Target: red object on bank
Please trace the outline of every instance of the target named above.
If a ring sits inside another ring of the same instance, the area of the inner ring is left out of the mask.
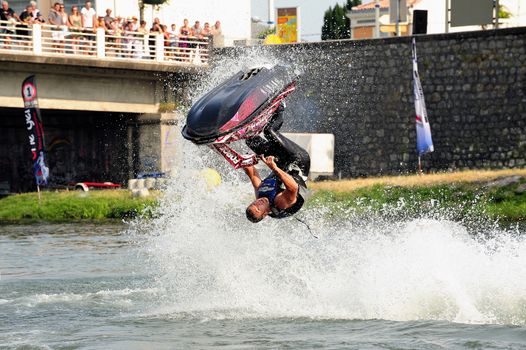
[[[106,182],[102,183],[96,182],[78,182],[80,183],[70,184],[71,185],[77,190],[89,191],[89,189],[117,189],[122,187],[123,186],[119,184],[115,184],[111,182]]]

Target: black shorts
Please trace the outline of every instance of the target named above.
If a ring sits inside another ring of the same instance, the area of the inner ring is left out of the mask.
[[[283,109],[281,106],[265,128],[263,133],[265,138],[259,136],[246,140],[247,146],[258,155],[273,156],[276,158],[276,165],[291,175],[298,175],[305,178],[308,176],[310,169],[310,157],[307,151],[289,139],[282,135],[279,131],[283,123]]]

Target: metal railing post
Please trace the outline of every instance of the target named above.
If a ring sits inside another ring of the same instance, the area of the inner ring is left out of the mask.
[[[156,35],[155,48],[155,53],[156,61],[160,62],[164,61],[164,38],[162,34],[158,34]]]
[[[33,54],[37,55],[41,55],[42,53],[42,26],[39,24],[33,24],[32,27],[32,38]]]
[[[96,35],[97,56],[99,58],[103,58],[106,56],[105,53],[105,32],[104,28],[97,28]]]

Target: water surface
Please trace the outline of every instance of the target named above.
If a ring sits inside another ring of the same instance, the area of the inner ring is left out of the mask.
[[[0,228],[0,265],[2,273],[0,287],[0,343],[3,348],[45,349],[50,348],[120,349],[225,348],[441,349],[526,349],[525,275],[514,274],[524,269],[524,245],[521,239],[508,237],[490,246],[466,236],[458,237],[459,226],[448,222],[417,221],[393,228],[394,237],[378,235],[373,239],[346,239],[337,235],[315,238],[304,233],[288,236],[247,232],[243,243],[237,234],[220,233],[217,237],[206,237],[195,229],[192,239],[170,230],[139,238],[124,226],[70,225],[6,226]],[[430,254],[444,249],[449,252],[444,259],[461,258],[431,268],[438,260]],[[450,265],[458,275],[440,277]],[[425,250],[426,241],[435,248]],[[406,271],[410,263],[420,263]],[[419,229],[432,232],[423,236]],[[465,281],[454,281],[457,276]]]

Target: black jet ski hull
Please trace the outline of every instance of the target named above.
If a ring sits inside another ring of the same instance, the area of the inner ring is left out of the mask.
[[[225,143],[224,137],[246,127],[271,106],[278,98],[282,99],[291,92],[289,87],[294,86],[297,76],[291,73],[289,69],[281,65],[256,67],[246,71],[241,71],[206,94],[193,105],[187,116],[187,122],[182,131],[183,137],[197,144]]]

